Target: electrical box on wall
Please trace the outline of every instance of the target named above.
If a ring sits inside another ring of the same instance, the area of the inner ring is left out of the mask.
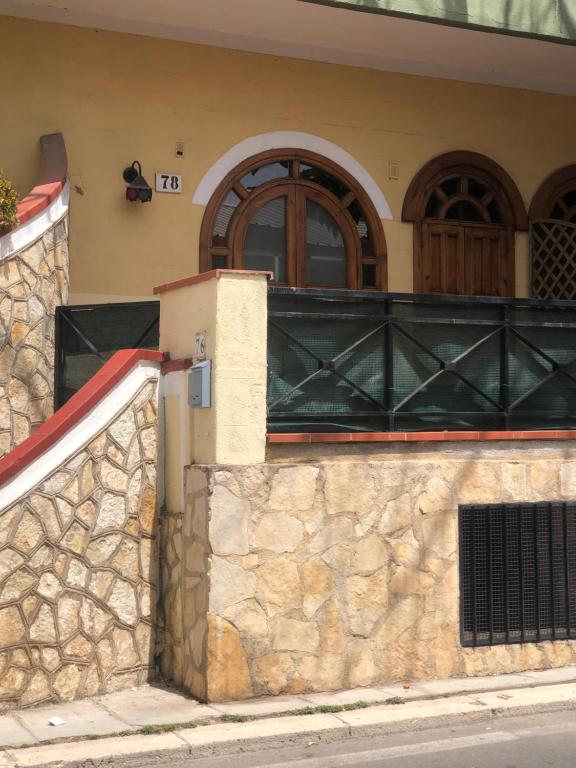
[[[193,365],[189,373],[188,392],[188,403],[190,407],[199,408],[207,408],[211,407],[211,361],[207,360]]]

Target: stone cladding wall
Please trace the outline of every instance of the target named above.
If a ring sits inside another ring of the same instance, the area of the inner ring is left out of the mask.
[[[209,563],[207,479],[203,472],[191,472],[188,476],[188,504],[193,507],[194,513],[176,514],[163,511],[161,545],[162,575],[161,596],[164,622],[161,665],[165,676],[203,700],[208,699],[206,657],[207,653],[208,615],[208,574]]]
[[[4,454],[27,438],[35,427],[43,423],[53,413],[55,307],[67,303],[69,282],[68,257],[68,222],[66,216],[53,226],[37,241],[0,263],[0,455]]]
[[[330,690],[407,680],[501,673],[576,663],[576,643],[563,641],[462,649],[459,636],[459,592],[457,546],[457,508],[462,503],[576,499],[576,448],[573,443],[556,444],[534,443],[519,448],[517,444],[395,448],[378,451],[359,447],[354,454],[307,455],[302,462],[230,467],[194,466],[187,469],[187,506],[178,528],[171,529],[170,545],[175,551],[165,559],[168,576],[178,600],[169,602],[171,629],[167,642],[177,635],[179,643],[166,653],[166,673],[177,657],[185,687],[196,695],[213,701],[262,695]]]
[[[153,677],[156,611],[157,568],[156,533],[157,381],[151,379],[112,422],[75,455],[15,503],[0,512],[0,710],[48,701],[60,701],[117,690],[139,684]]]

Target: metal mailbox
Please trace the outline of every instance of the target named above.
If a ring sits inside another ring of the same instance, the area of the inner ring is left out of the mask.
[[[189,374],[188,389],[188,403],[190,407],[199,408],[207,408],[211,407],[211,361],[207,360],[198,363],[192,366]]]

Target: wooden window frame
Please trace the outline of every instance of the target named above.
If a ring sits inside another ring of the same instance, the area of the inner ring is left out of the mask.
[[[428,162],[413,178],[407,190],[403,205],[402,220],[414,223],[413,236],[414,291],[427,293],[426,268],[426,245],[429,227],[442,224],[449,228],[457,227],[461,229],[464,238],[467,230],[502,229],[502,242],[506,245],[505,262],[502,266],[499,293],[503,296],[513,296],[515,289],[515,260],[514,237],[515,230],[528,230],[528,219],[522,197],[510,176],[496,163],[489,158],[475,152],[457,151],[444,154]],[[448,197],[441,207],[441,213],[445,215],[458,200],[465,200],[481,211],[483,222],[430,217],[426,215],[429,201],[444,182],[453,177],[478,180],[487,190],[485,202],[468,195],[468,190],[459,186],[458,192]],[[494,201],[498,205],[501,221],[497,223],[491,221],[487,209]],[[471,282],[465,278],[462,282],[463,295],[470,295]]]
[[[287,197],[286,220],[287,241],[286,246],[286,285],[335,288],[362,288],[362,265],[375,265],[376,284],[366,289],[387,290],[387,248],[381,221],[373,204],[366,192],[350,174],[331,160],[310,151],[295,149],[267,150],[245,160],[228,173],[219,185],[206,207],[200,232],[200,272],[213,269],[212,256],[226,257],[228,268],[243,269],[242,250],[246,229],[257,210],[271,200],[283,196]],[[323,286],[308,283],[306,279],[306,199],[310,199],[325,209],[338,224],[345,243],[347,258],[347,284]],[[280,161],[289,163],[289,176],[266,182],[248,191],[240,182],[246,174],[264,165]],[[215,219],[227,195],[232,189],[241,199],[228,224],[226,246],[213,246],[212,241]],[[301,163],[313,165],[332,175],[346,186],[349,192],[340,198],[321,185],[299,177]],[[367,225],[374,253],[366,257],[362,252],[362,243],[349,207],[354,201],[358,202]]]
[[[576,165],[570,165],[557,170],[545,179],[540,186],[534,196],[529,211],[529,218],[531,222],[535,220],[546,219],[552,219],[551,215],[555,206],[567,193],[576,189]],[[558,219],[558,221],[566,221],[566,219]]]
[[[576,165],[570,165],[559,169],[546,178],[542,183],[535,194],[529,210],[531,228],[530,237],[531,297],[540,299],[569,300],[576,300],[576,286],[574,278],[574,267],[576,263],[576,223],[572,221],[576,214],[576,206],[567,207],[564,201],[565,196],[576,189]],[[552,215],[558,205],[563,211],[562,219]]]

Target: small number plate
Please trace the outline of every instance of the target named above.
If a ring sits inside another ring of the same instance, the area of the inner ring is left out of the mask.
[[[196,333],[195,340],[195,349],[194,362],[200,362],[206,360],[206,331],[201,331],[203,332]]]
[[[156,185],[156,192],[160,192],[173,193],[177,194],[182,192],[182,176],[178,174],[162,173],[155,173]]]

